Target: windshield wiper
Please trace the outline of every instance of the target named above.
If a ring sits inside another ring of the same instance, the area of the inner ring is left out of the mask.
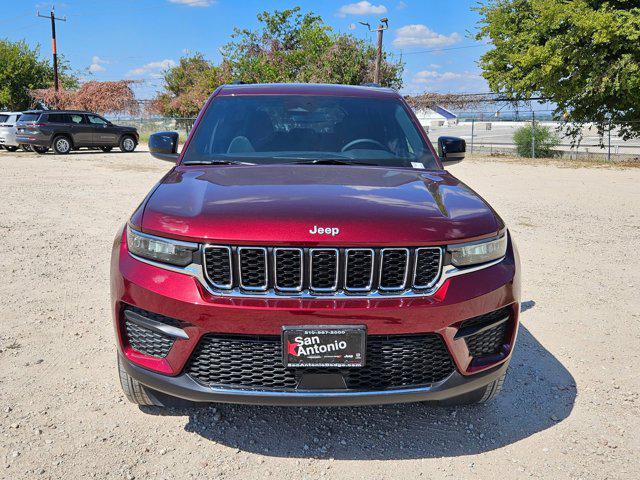
[[[181,163],[184,165],[255,165],[255,163],[243,162],[231,160],[217,159],[215,160],[198,160],[188,161]]]
[[[345,160],[333,159],[315,159],[311,160],[308,160],[292,162],[298,164],[308,164],[331,165],[355,165],[374,166],[378,166],[378,164],[372,163],[361,162]]]

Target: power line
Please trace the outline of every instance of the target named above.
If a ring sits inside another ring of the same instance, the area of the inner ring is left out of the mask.
[[[490,44],[486,43],[481,43],[481,44],[461,46],[455,47],[442,48],[426,50],[419,51],[407,52],[401,51],[402,55],[409,55],[427,53],[440,52],[445,51],[465,49],[482,47]]]

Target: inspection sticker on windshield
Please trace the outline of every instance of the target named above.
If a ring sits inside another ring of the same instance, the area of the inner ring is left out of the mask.
[[[424,167],[423,163],[417,162],[411,162],[412,167],[416,169],[423,169]]]

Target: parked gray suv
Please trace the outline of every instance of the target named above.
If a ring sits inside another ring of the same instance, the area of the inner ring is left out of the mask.
[[[84,111],[66,110],[35,110],[23,112],[16,125],[17,129],[16,140],[19,145],[30,145],[34,151],[41,154],[46,153],[50,147],[58,154],[65,154],[83,147],[92,148],[99,148],[105,152],[111,151],[113,147],[119,147],[122,152],[133,152],[138,144],[139,136],[136,129],[132,127],[116,125],[96,114]]]

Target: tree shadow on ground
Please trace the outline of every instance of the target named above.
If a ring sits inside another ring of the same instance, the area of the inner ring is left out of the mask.
[[[186,431],[194,432],[211,441],[249,452],[280,457],[285,457],[386,460],[457,456],[481,453],[511,444],[555,425],[570,415],[576,396],[575,380],[564,366],[521,325],[517,344],[502,393],[492,402],[480,406],[446,407],[423,403],[376,406],[327,408],[321,407],[265,407],[242,405],[218,405],[202,408],[167,410],[144,408],[145,412],[158,415],[189,415]]]

